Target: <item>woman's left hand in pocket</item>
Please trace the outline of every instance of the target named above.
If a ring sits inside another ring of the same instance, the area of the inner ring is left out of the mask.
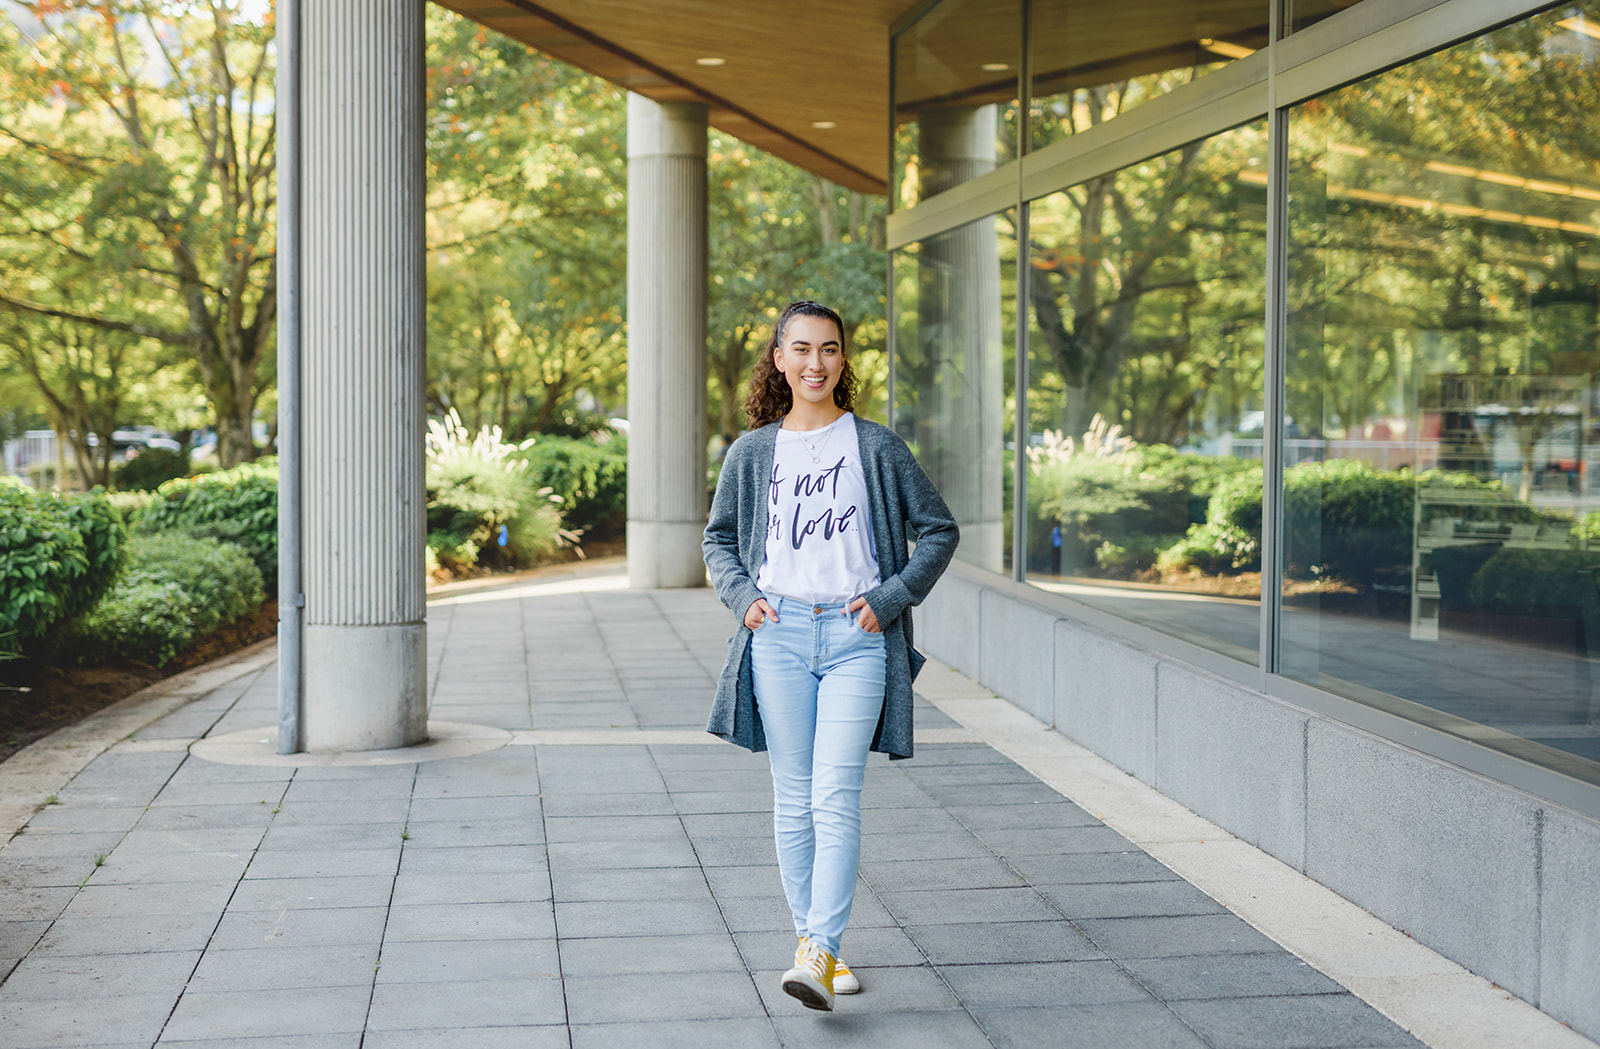
[[[857,624],[864,630],[870,633],[878,633],[882,631],[882,627],[873,611],[864,597],[858,597],[847,605],[848,612],[857,613]]]

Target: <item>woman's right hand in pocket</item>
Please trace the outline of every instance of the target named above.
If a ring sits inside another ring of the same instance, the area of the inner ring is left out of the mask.
[[[778,622],[777,613],[764,598],[760,598],[752,604],[746,612],[743,619],[744,625],[753,632],[765,621]]]

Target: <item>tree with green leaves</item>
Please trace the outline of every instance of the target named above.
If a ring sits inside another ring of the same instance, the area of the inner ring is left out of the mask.
[[[254,458],[253,425],[263,366],[272,359],[276,300],[272,25],[241,0],[125,0],[115,3],[80,0],[35,0],[12,4],[13,19],[0,21],[0,310],[98,331],[101,339],[148,340],[181,351],[199,378],[214,417],[224,466]]]

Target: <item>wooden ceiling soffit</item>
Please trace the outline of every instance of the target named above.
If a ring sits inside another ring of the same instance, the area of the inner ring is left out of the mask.
[[[707,105],[710,125],[848,189],[880,195],[886,193],[886,180],[817,146],[740,105],[738,99],[708,91],[686,77],[655,64],[606,39],[598,33],[524,0],[433,0],[448,9],[555,58],[657,102],[698,101]]]

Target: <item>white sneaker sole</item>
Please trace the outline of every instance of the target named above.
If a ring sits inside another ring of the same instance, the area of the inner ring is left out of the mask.
[[[808,1008],[821,1011],[832,1011],[834,1007],[834,995],[808,972],[798,969],[791,969],[782,977],[782,990]]]

